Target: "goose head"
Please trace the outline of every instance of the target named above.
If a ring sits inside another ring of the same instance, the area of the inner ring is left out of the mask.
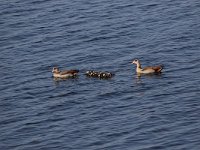
[[[58,67],[53,67],[52,72],[53,73],[59,73],[60,72]]]
[[[132,64],[136,64],[138,68],[141,68],[141,65],[139,60],[137,59],[136,59],[132,61]]]
[[[136,65],[140,64],[140,63],[138,59],[136,59],[132,61],[132,64],[136,64]]]

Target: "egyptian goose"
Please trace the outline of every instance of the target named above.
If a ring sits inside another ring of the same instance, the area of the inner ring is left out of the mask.
[[[142,68],[140,63],[139,60],[135,59],[132,63],[132,64],[136,64],[137,65],[136,70],[137,73],[142,74],[148,74],[157,73],[161,73],[161,71],[163,68],[163,66],[162,65],[156,66],[151,66],[143,68]]]
[[[58,67],[53,67],[52,71],[53,75],[53,77],[58,78],[63,78],[74,77],[78,74],[79,70],[74,70],[60,71]]]

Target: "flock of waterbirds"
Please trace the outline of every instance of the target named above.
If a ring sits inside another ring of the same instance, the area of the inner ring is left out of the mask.
[[[160,74],[163,68],[163,65],[154,66],[150,66],[142,68],[139,60],[137,59],[136,59],[132,61],[133,62],[131,63],[136,65],[136,73],[139,74]],[[53,67],[52,71],[54,79],[55,78],[62,79],[73,78],[77,76],[79,72],[79,70],[68,70],[60,71],[58,67]],[[90,71],[86,71],[85,74],[87,77],[91,77],[103,79],[107,79],[111,78],[116,74],[106,71],[100,71],[88,70]]]

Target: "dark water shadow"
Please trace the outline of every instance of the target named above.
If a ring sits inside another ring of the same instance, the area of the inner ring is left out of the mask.
[[[113,79],[114,77],[107,78],[95,77],[87,76],[86,74],[85,79],[92,80],[92,79],[95,80],[106,80],[104,81],[108,80],[109,81]]]
[[[61,78],[57,78],[53,77],[53,80],[55,85],[58,85],[62,82],[67,82],[68,81],[73,82],[78,80],[80,78],[77,76],[73,77]]]

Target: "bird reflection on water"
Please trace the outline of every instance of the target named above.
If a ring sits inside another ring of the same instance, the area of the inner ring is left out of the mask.
[[[143,78],[162,78],[162,73],[155,73],[157,74],[153,73],[151,74],[147,74],[135,73],[137,74],[133,77],[136,79],[136,83],[139,84],[143,84],[142,79]]]

